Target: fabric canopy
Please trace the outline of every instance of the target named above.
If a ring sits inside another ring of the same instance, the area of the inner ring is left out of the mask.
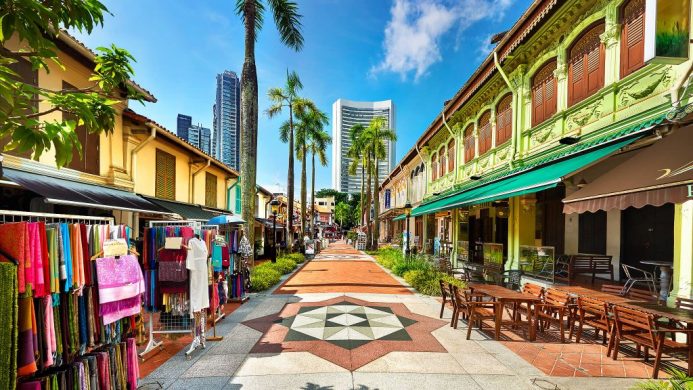
[[[393,221],[398,221],[406,219],[406,215],[404,214],[400,214],[402,215],[399,215],[393,218]]]
[[[208,221],[208,225],[215,225],[236,224],[242,224],[246,222],[240,216],[231,214],[222,214],[224,215],[219,215],[212,218]]]
[[[268,219],[256,217],[255,219],[256,221],[257,222],[261,224],[271,228],[274,226],[273,221],[272,219]],[[280,223],[276,223],[276,228],[282,228],[285,226],[284,225]]]
[[[635,138],[630,139],[594,149],[590,151],[569,157],[559,161],[554,161],[542,166],[532,168],[515,175],[503,178],[497,181],[485,184],[466,190],[445,198],[420,206],[413,210],[412,216],[416,216],[455,208],[528,194],[555,187],[561,182],[563,177],[587,166],[613,153],[623,147],[633,142]]]
[[[17,184],[44,197],[48,203],[104,209],[111,209],[162,214],[170,214],[167,210],[140,197],[135,193],[110,187],[79,182],[4,167],[3,176]]]
[[[206,222],[219,214],[203,209],[200,205],[162,199],[153,197],[142,196],[147,200],[167,210],[171,213],[176,214],[187,220]]]
[[[615,209],[623,210],[629,207],[641,208],[647,205],[658,206],[668,203],[681,203],[687,200],[693,200],[693,127],[689,126],[679,129],[654,144],[638,152],[633,156],[599,177],[584,187],[564,199],[564,213],[579,213]]]

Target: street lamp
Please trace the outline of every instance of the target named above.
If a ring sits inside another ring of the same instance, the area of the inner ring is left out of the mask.
[[[271,263],[276,263],[277,251],[277,245],[276,240],[277,242],[276,231],[276,222],[279,205],[279,201],[275,198],[274,197],[270,203],[273,217],[273,250]]]
[[[404,211],[406,216],[406,225],[407,237],[405,251],[405,257],[409,258],[410,252],[410,247],[411,233],[409,229],[409,220],[411,213],[412,208],[411,203],[407,201],[407,202],[404,207]]]

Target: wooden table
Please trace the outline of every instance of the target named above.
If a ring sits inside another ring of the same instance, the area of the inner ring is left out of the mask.
[[[541,302],[541,299],[533,295],[509,289],[502,286],[486,284],[470,284],[468,287],[474,292],[483,294],[492,298],[496,301],[501,302],[504,308],[508,304],[517,304],[526,303],[528,306],[527,315],[527,319],[529,330],[529,340],[534,341],[536,337],[536,331],[533,323],[531,305],[537,303]],[[499,338],[502,321],[503,309],[496,310],[495,327],[495,339],[498,340]],[[513,324],[517,324],[517,320],[513,318]]]
[[[651,265],[659,267],[660,271],[660,299],[666,303],[669,293],[669,287],[672,273],[673,263],[669,261],[664,261],[646,260],[641,262],[642,264]]]
[[[571,294],[577,296],[582,296],[598,300],[605,302],[609,304],[619,304],[633,301],[633,299],[626,297],[603,292],[594,290],[587,288],[579,286],[553,286],[552,288],[556,290]]]
[[[630,301],[619,305],[624,306],[645,312],[653,315],[657,317],[665,318],[686,323],[686,328],[689,332],[685,334],[688,347],[689,360],[693,355],[693,326],[693,311],[679,308],[671,307],[661,304],[653,302]],[[693,362],[688,361],[688,376],[693,376]]]

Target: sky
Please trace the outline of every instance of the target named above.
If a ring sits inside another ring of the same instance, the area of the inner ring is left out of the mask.
[[[257,183],[273,191],[286,191],[288,147],[278,139],[278,129],[288,114],[268,120],[265,111],[268,107],[267,89],[284,85],[287,69],[298,73],[304,85],[301,95],[314,101],[331,119],[326,131],[332,132],[332,104],[339,98],[367,101],[392,99],[395,106],[397,142],[396,161],[400,160],[442,109],[444,101],[452,97],[494,47],[489,42],[491,35],[509,29],[530,4],[528,0],[298,0],[305,46],[299,53],[282,46],[269,11],[256,46],[260,114],[258,148]],[[114,44],[130,51],[136,59],[134,80],[154,94],[159,102],[142,105],[134,101],[129,107],[175,132],[177,113],[192,115],[193,122],[211,128],[216,74],[229,70],[241,73],[244,53],[242,24],[234,9],[236,0],[183,1],[179,0],[103,0],[111,13],[103,24],[90,34],[76,33],[77,38],[92,48]],[[327,152],[328,166],[316,168],[316,189],[331,187],[331,147]],[[296,194],[300,192],[300,164],[295,164]]]

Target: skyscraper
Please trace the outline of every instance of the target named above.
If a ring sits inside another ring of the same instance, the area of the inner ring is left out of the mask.
[[[188,140],[189,137],[188,130],[192,124],[192,120],[191,116],[186,115],[182,114],[178,114],[177,119],[177,133],[178,137]]]
[[[395,121],[395,107],[391,100],[368,102],[351,101],[344,99],[339,99],[333,104],[332,123],[333,127],[332,136],[333,140],[332,157],[332,187],[336,190],[353,194],[360,193],[361,178],[360,177],[361,166],[359,162],[357,174],[352,176],[348,174],[350,159],[347,155],[351,143],[350,136],[350,129],[357,124],[368,126],[371,120],[376,117],[386,117],[386,126],[396,132]],[[383,179],[391,172],[395,163],[395,142],[386,141],[386,157],[378,163],[379,177]]]
[[[227,165],[237,170],[239,169],[240,161],[240,156],[239,152],[240,144],[240,81],[235,72],[226,71],[217,75],[216,82],[216,96],[215,103],[213,107],[213,116],[212,155]]]
[[[210,154],[211,148],[211,130],[202,126],[198,124],[199,125],[191,125],[188,130],[189,137],[188,142],[197,147],[207,154]]]

